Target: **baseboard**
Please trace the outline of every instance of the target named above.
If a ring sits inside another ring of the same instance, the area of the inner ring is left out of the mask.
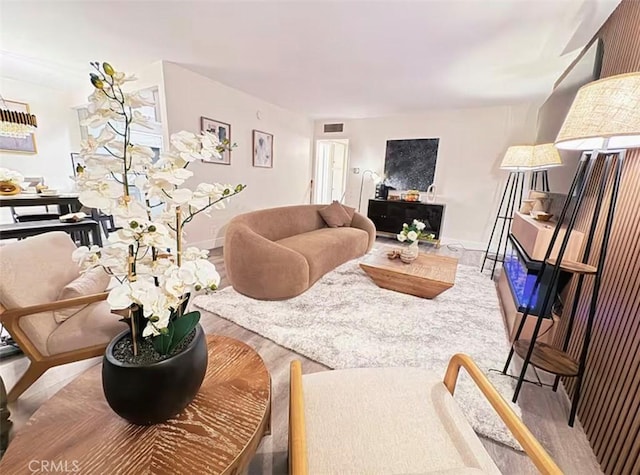
[[[441,243],[442,246],[448,246],[446,245],[457,246],[455,245],[462,246],[468,250],[479,250],[484,251],[486,248],[486,243],[482,242],[450,238],[443,236]]]

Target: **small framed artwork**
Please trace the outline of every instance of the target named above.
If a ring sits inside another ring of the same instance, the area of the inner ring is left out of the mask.
[[[201,130],[216,134],[221,142],[226,140],[231,143],[231,125],[226,123],[204,117],[201,117]],[[202,160],[207,163],[214,163],[230,165],[230,150],[225,150],[219,159],[213,157],[207,160]]]
[[[273,135],[268,133],[257,130],[253,130],[253,167],[273,168]]]
[[[16,153],[36,154],[37,150],[35,138],[35,134],[33,133],[26,137],[10,137],[0,136],[0,151]],[[8,109],[20,112],[30,113],[29,105],[25,103],[7,100],[1,101]]]
[[[77,178],[78,171],[78,167],[80,167],[84,168],[85,166],[84,161],[81,157],[79,153],[75,153],[73,152],[69,155],[71,156],[71,160],[73,171],[73,176]]]

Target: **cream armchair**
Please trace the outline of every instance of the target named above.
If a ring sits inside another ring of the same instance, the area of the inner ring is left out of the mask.
[[[77,248],[68,235],[62,232],[53,232],[32,237],[0,247],[0,267],[2,274],[0,281],[0,320],[15,341],[30,360],[30,365],[8,394],[9,403],[14,401],[46,371],[51,367],[101,355],[109,342],[116,334],[126,329],[126,325],[119,321],[121,317],[112,313],[106,300],[108,277],[98,293],[60,300],[64,288],[80,277],[79,267],[72,261],[72,253]]]
[[[427,473],[452,475],[461,474],[500,473],[453,398],[460,367],[464,367],[478,387],[520,443],[542,474],[562,474],[560,470],[543,448],[470,358],[457,353],[450,361],[444,380],[423,368],[362,368],[319,372],[302,376],[300,361],[291,363],[289,431],[289,473],[293,475],[383,474]]]

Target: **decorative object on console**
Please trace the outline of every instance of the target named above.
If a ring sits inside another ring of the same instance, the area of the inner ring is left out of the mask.
[[[488,259],[493,261],[491,276],[493,280],[497,262],[503,262],[507,245],[507,238],[513,217],[513,213],[520,208],[523,196],[525,173],[530,170],[534,161],[534,145],[519,145],[508,148],[499,168],[510,171],[504,190],[484,256],[481,268],[482,273]],[[501,228],[498,236],[496,230],[500,221]],[[493,245],[494,237],[498,237],[497,245]]]
[[[546,222],[550,220],[553,216],[553,214],[548,213],[544,211],[532,211],[532,217],[537,220],[540,221]]]
[[[407,190],[406,192],[401,194],[401,199],[405,201],[416,202],[420,202],[420,191],[416,190]]]
[[[382,180],[381,176],[376,172],[372,170],[366,170],[362,172],[361,180],[361,184],[359,196],[358,211],[361,212],[361,204],[364,186],[365,176],[370,175],[373,181],[377,186]]]
[[[424,192],[434,182],[439,142],[439,138],[422,138],[420,139],[387,140],[384,171],[386,179],[385,183],[400,190],[416,189]]]
[[[230,165],[231,156],[230,158],[231,149],[237,145],[231,143],[231,126],[229,124],[205,117],[201,117],[201,132],[203,133],[207,132],[216,136],[220,147],[217,154],[209,156],[203,156],[200,160],[204,162]]]
[[[37,153],[34,133],[37,126],[37,121],[36,116],[30,113],[30,109],[27,103],[5,100],[0,94],[0,150],[9,152],[22,153]]]
[[[427,188],[427,192],[426,199],[428,203],[435,203],[437,196],[437,192],[436,185],[432,184]]]
[[[530,214],[533,209],[533,203],[536,201],[533,199],[524,199],[519,210],[520,213],[525,214]]]
[[[531,213],[536,212],[546,212],[550,207],[551,202],[550,201],[549,194],[545,192],[535,191],[533,190],[529,192],[529,199],[533,200],[532,206]]]
[[[185,312],[190,296],[197,292],[215,290],[221,278],[207,257],[208,252],[192,247],[183,249],[183,227],[197,214],[224,206],[224,201],[241,192],[245,187],[200,183],[194,191],[179,187],[194,174],[186,168],[194,160],[221,159],[231,147],[227,135],[221,140],[219,131],[203,120],[204,132],[200,135],[182,131],[172,135],[169,149],[155,162],[152,148],[131,143],[130,128],[132,124],[145,125],[148,120],[137,109],[151,104],[138,93],[125,93],[121,86],[133,78],[105,63],[90,63],[95,71],[89,75],[95,92],[89,97],[93,114],[87,121],[109,119],[98,137],[89,136],[82,144],[81,156],[85,164],[75,178],[81,204],[113,216],[119,230],[110,237],[111,245],[106,247],[80,247],[72,255],[83,269],[101,267],[120,282],[109,293],[107,300],[112,310],[122,311],[130,329],[116,337],[108,347],[103,362],[103,389],[110,407],[122,417],[135,424],[155,424],[172,417],[189,404],[197,392],[205,373],[207,349],[202,330],[199,326],[199,312]],[[129,181],[133,172],[144,198],[138,199],[130,193]],[[162,213],[154,213],[149,203],[154,197],[162,201]],[[95,152],[102,148],[110,154],[101,156]]]
[[[273,166],[273,135],[271,134],[254,129],[252,133],[253,155],[253,167],[272,168]]]
[[[564,222],[574,192],[578,190],[575,206],[570,214],[566,232],[556,258],[551,258],[551,253],[558,241],[559,227],[555,230],[543,261],[541,275],[547,267],[552,269],[551,284],[544,293],[542,310],[530,339],[519,339],[531,305],[531,299],[525,311],[502,373],[506,373],[515,351],[524,359],[512,401],[517,400],[529,364],[557,375],[552,389],[557,390],[560,376],[576,378],[568,425],[573,426],[580,397],[581,387],[585,372],[592,330],[598,307],[598,296],[607,254],[608,243],[615,212],[617,198],[620,185],[626,149],[640,147],[640,72],[607,77],[588,84],[579,90],[556,140],[557,148],[584,151],[558,222]],[[570,308],[566,332],[562,348],[554,348],[537,341],[543,320],[547,318],[555,298],[553,285],[561,276],[561,272],[576,274],[578,279],[572,303],[564,308]],[[568,260],[565,252],[587,189],[595,191],[595,201],[584,252],[580,260]],[[573,358],[568,350],[572,335],[573,326],[586,278],[593,278],[593,285],[589,301],[589,308],[584,336],[578,358]],[[599,246],[594,242],[604,202],[608,202],[606,217]],[[532,296],[540,286],[540,276],[533,286]],[[596,266],[588,264],[598,256]],[[601,169],[596,167],[596,162],[604,162]],[[609,200],[604,200],[607,190],[610,194]],[[613,181],[609,188],[608,182],[611,177]]]
[[[395,190],[395,188],[388,186],[381,182],[376,185],[375,199],[385,200],[389,198],[389,194],[390,190]]]
[[[22,190],[21,186],[24,181],[24,177],[20,173],[4,168],[0,168],[0,195],[8,196],[13,195],[19,194]]]

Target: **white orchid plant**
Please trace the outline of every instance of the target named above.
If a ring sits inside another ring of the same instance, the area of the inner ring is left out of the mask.
[[[418,243],[420,239],[434,239],[436,234],[430,233],[425,233],[423,232],[426,226],[424,222],[414,219],[411,224],[404,223],[401,232],[397,236],[398,241],[403,242],[408,242],[411,244]]]
[[[242,191],[246,186],[201,183],[193,190],[186,188],[183,183],[194,175],[187,167],[192,161],[220,156],[231,145],[219,141],[217,136],[208,132],[198,134],[182,131],[171,136],[169,148],[154,162],[154,153],[150,148],[131,143],[131,125],[148,126],[148,119],[135,109],[153,104],[138,92],[123,92],[122,85],[136,78],[115,70],[109,63],[90,63],[95,70],[90,76],[94,91],[89,97],[89,116],[83,123],[94,127],[105,126],[98,136],[90,136],[81,143],[81,156],[85,163],[77,169],[76,183],[82,204],[113,216],[119,230],[109,235],[107,247],[79,247],[72,256],[84,271],[100,266],[119,281],[109,294],[107,300],[113,311],[123,311],[131,328],[134,355],[141,337],[151,339],[155,350],[162,355],[170,354],[196,326],[200,316],[199,312],[184,313],[189,296],[199,292],[216,290],[221,278],[212,263],[207,260],[208,252],[194,247],[183,248],[184,228],[196,215],[224,207],[225,201]]]

